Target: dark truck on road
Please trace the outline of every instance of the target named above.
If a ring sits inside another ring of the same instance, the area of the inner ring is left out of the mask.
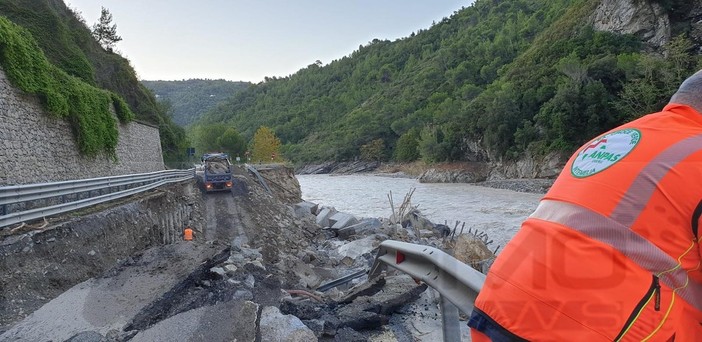
[[[203,175],[202,179],[204,184],[204,188],[206,192],[215,191],[224,191],[231,190],[233,184],[232,173],[232,166],[228,155],[223,153],[209,153],[202,156],[203,171]]]

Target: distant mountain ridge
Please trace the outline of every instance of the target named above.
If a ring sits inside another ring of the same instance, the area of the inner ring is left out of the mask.
[[[286,78],[269,78],[242,91],[204,115],[195,125],[224,124],[236,127],[248,140],[261,125],[271,127],[282,142],[284,155],[295,162],[348,161],[357,159],[407,161],[420,159],[426,162],[455,161],[503,163],[531,156],[546,156],[552,153],[569,153],[588,139],[625,121],[662,108],[684,77],[695,71],[700,61],[697,51],[702,42],[701,1],[665,0],[477,0],[474,4],[409,37],[393,41],[374,39],[349,55],[326,65],[314,63]]]
[[[189,79],[180,81],[163,81],[159,80],[155,81],[143,80],[141,82],[154,93],[159,101],[167,101],[170,105],[170,113],[175,123],[183,127],[187,126],[200,118],[204,113],[213,108],[221,102],[233,96],[238,92],[246,88],[252,84],[248,82],[237,82],[220,79],[216,80],[204,79]]]

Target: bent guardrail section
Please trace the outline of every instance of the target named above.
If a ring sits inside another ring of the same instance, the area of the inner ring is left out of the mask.
[[[83,208],[139,193],[167,184],[192,179],[195,175],[194,169],[187,170],[167,170],[148,173],[66,181],[49,183],[42,183],[0,187],[0,230],[11,225],[71,211]],[[7,206],[17,204],[45,200],[84,193],[91,193],[94,191],[105,192],[109,193],[78,200],[68,201],[60,200],[62,203],[8,213]]]
[[[460,332],[459,319],[457,310],[469,315],[472,310],[475,299],[482,288],[486,275],[459,261],[441,250],[432,247],[391,240],[386,240],[380,244],[378,253],[369,274],[369,279],[379,276],[385,268],[389,266],[406,273],[416,279],[424,282],[440,293],[444,341],[460,341]]]

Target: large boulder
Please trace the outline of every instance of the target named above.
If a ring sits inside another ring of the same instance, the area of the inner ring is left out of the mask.
[[[363,256],[372,252],[379,244],[378,235],[372,235],[358,240],[352,241],[341,246],[337,250],[339,257],[339,261],[345,265],[350,266],[354,264],[356,260]]]
[[[319,226],[324,227],[329,227],[330,225],[329,219],[335,214],[337,213],[336,209],[332,207],[323,207],[319,212],[316,217],[316,222]]]
[[[316,214],[317,209],[318,205],[314,203],[306,201],[302,201],[294,205],[294,208],[295,216],[299,218],[302,218],[307,216]]]
[[[267,306],[261,311],[260,328],[261,341],[282,342],[306,342],[318,340],[314,333],[297,317],[290,315],[283,315],[278,308],[271,306]]]
[[[411,228],[416,231],[427,230],[432,230],[436,227],[431,221],[421,214],[420,210],[414,209],[406,213],[402,219],[402,226],[409,229]]]
[[[347,227],[358,223],[358,219],[354,216],[346,213],[337,212],[329,218],[329,223],[332,229],[339,229]]]
[[[296,278],[299,279],[297,286],[304,288],[315,288],[320,285],[322,280],[313,267],[303,261],[303,260],[295,258],[286,258],[281,260],[277,266]]]
[[[347,239],[354,235],[365,235],[369,233],[373,233],[379,229],[382,225],[381,221],[376,218],[365,218],[358,223],[338,230],[337,235],[340,239]]]

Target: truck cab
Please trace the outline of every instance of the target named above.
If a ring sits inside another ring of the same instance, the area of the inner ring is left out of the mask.
[[[232,173],[232,165],[227,154],[223,153],[210,153],[202,155],[203,178],[204,188],[206,192],[217,191],[227,191],[231,190],[233,184]]]

